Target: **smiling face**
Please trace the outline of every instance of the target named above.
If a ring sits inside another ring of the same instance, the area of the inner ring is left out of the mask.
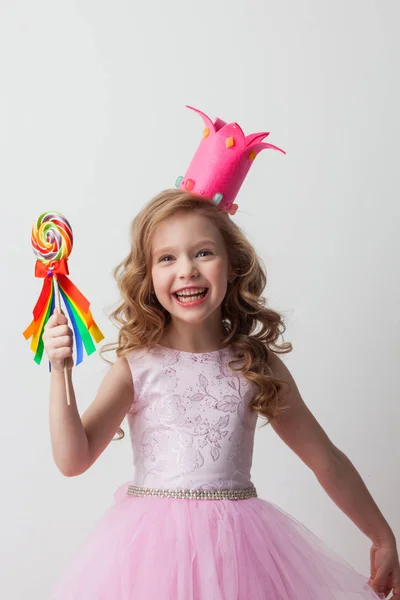
[[[193,325],[203,323],[210,327],[217,327],[220,331],[221,311],[220,306],[226,294],[228,274],[228,257],[222,235],[209,219],[196,213],[183,212],[166,219],[156,228],[152,241],[152,276],[154,292],[162,306],[170,313],[172,322],[178,321]],[[185,295],[199,292],[207,288],[205,297],[178,298],[175,294],[180,289]],[[189,292],[181,289],[187,287],[201,288]]]

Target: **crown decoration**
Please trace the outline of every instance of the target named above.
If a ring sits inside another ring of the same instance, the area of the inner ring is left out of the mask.
[[[192,192],[210,200],[222,210],[232,215],[236,213],[238,206],[234,201],[253,162],[259,152],[266,148],[274,149],[286,154],[283,150],[271,144],[262,142],[270,133],[262,132],[245,136],[243,131],[237,123],[227,123],[218,118],[213,122],[207,115],[191,106],[186,106],[201,116],[205,124],[201,141],[184,177],[179,176],[175,184],[176,188]]]

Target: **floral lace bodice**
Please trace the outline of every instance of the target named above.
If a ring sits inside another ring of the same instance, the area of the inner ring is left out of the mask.
[[[128,420],[135,467],[134,484],[138,486],[174,489],[240,489],[252,486],[251,470],[255,428],[258,415],[250,410],[249,403],[254,393],[254,385],[232,371],[227,364],[235,356],[231,347],[207,353],[192,353],[174,350],[158,345],[150,350],[136,351],[127,357],[132,373],[134,388],[134,400],[127,416]]]

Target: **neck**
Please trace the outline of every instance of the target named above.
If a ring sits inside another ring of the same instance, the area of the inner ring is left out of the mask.
[[[183,324],[178,325],[171,323],[165,330],[161,340],[160,344],[177,350],[196,353],[209,352],[220,349],[222,344],[222,339],[224,335],[222,323],[219,328],[193,327],[182,326]]]

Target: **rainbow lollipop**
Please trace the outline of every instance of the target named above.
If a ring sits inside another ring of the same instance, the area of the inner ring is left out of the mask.
[[[73,236],[71,226],[65,217],[59,213],[51,212],[41,214],[32,228],[31,244],[37,259],[35,266],[35,277],[44,278],[42,290],[38,300],[33,310],[33,320],[23,334],[27,340],[32,337],[31,348],[35,354],[34,359],[37,364],[41,362],[44,350],[43,337],[43,330],[56,305],[61,310],[60,294],[63,300],[73,327],[76,349],[76,366],[83,360],[83,347],[88,356],[95,351],[94,342],[99,343],[104,337],[93,319],[90,309],[90,303],[67,277],[69,273],[67,261],[73,247]],[[68,385],[66,385],[68,403],[70,403]],[[66,366],[64,371],[67,376]]]

